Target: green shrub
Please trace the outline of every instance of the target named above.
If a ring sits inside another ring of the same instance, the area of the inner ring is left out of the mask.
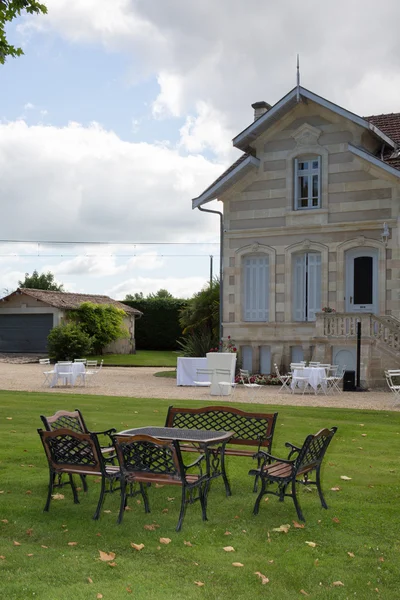
[[[190,334],[178,341],[182,355],[186,357],[204,357],[213,347],[214,337],[211,331],[207,329],[199,330]]]
[[[127,329],[124,327],[123,322],[125,315],[124,311],[112,305],[104,304],[96,304],[89,302],[84,302],[78,308],[68,312],[68,317],[74,321],[91,339],[95,354],[102,354],[103,348],[112,342],[120,338],[125,338],[129,336]]]
[[[93,348],[92,343],[92,339],[88,334],[83,331],[79,325],[72,323],[68,323],[54,327],[47,338],[48,342],[48,352],[50,357],[56,361],[63,360],[72,360],[76,358],[84,357],[91,354]]]

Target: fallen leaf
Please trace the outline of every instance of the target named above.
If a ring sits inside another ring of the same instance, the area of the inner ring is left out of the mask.
[[[7,524],[8,522],[8,520],[7,519],[3,519],[0,521]]]
[[[384,557],[382,556],[380,557],[379,558],[378,560],[381,562],[384,562]]]
[[[274,562],[274,560],[272,559],[270,560],[268,560],[269,565],[270,564],[273,564]]]
[[[233,552],[236,550],[231,546],[227,546],[223,548],[224,551],[229,552]]]
[[[261,579],[261,583],[264,585],[268,583],[269,583],[269,579],[264,575],[260,572],[255,572],[256,575]]]
[[[244,565],[242,563],[238,562],[234,562],[231,564],[235,567],[243,567]]]
[[[157,409],[153,410],[154,413],[158,413],[159,411],[160,410],[155,410]]]
[[[53,494],[52,496],[53,500],[62,500],[64,499],[64,495],[62,494],[56,493],[58,494]]]
[[[6,557],[4,555],[0,555],[0,559],[3,560],[5,560]]]
[[[106,514],[109,514],[113,511],[109,510],[104,510],[103,512]]]
[[[31,528],[29,529],[27,529],[26,532],[27,535],[30,536],[32,535],[33,529]]]
[[[302,529],[306,526],[303,524],[301,524],[296,521],[293,521],[293,526],[294,528],[298,528]]]
[[[194,584],[198,586],[199,587],[201,587],[205,585],[203,582],[199,581],[194,581]]]
[[[336,581],[331,584],[336,587],[344,586],[344,584],[340,581]]]
[[[309,541],[305,541],[305,543],[311,547],[314,547],[312,548],[316,547],[317,544],[315,542]]]
[[[231,532],[227,530],[224,534],[225,535],[231,535]]]
[[[129,506],[125,506],[124,509],[126,511],[130,511],[133,509]]]
[[[143,543],[139,544],[131,543],[131,547],[138,551],[140,551],[145,547]]]
[[[189,541],[184,541],[184,545],[190,547],[192,547],[192,543]]]
[[[117,563],[115,562],[108,562],[107,564],[111,567],[116,567],[117,565]]]
[[[315,559],[314,564],[315,566],[319,566],[319,559],[317,559],[319,558]]]
[[[339,479],[346,481],[348,481],[352,479],[353,478],[343,475],[339,477],[341,478]]]
[[[28,495],[32,494],[32,491],[30,490],[28,490],[24,493],[27,495]]]
[[[273,528],[272,531],[278,532],[282,532],[287,534],[290,528],[290,524],[283,524],[277,528]]]
[[[12,417],[6,417],[7,420],[12,420]]]
[[[152,524],[148,525],[144,525],[144,528],[145,530],[154,531],[161,526],[157,525],[159,524]]]
[[[141,504],[141,500],[139,499],[137,499],[136,502],[139,506]]]
[[[20,546],[21,544],[19,542],[15,541],[13,541],[13,545],[16,546]]]
[[[337,517],[333,517],[332,520],[332,521],[336,523],[340,523],[340,521]]]
[[[107,553],[99,550],[99,558],[101,561],[106,562],[114,560],[115,556],[116,556],[114,552]]]
[[[96,536],[100,537],[102,534],[101,533],[97,533]]]
[[[48,549],[48,546],[44,545],[42,545],[40,546],[44,549]]]
[[[158,488],[163,488],[164,486],[164,484],[160,484],[156,483],[155,486],[155,488],[160,489]]]
[[[88,577],[87,579],[88,583],[93,584],[93,582],[92,578]]]
[[[339,487],[335,487],[331,488],[331,491],[339,491],[342,489]]]
[[[166,508],[162,510],[162,513],[168,513],[168,510],[170,509]]]
[[[264,502],[268,502],[269,501],[269,497],[267,495],[264,499]]]
[[[176,499],[173,497],[167,497],[167,500],[170,502],[174,501]]]
[[[31,553],[27,554],[28,557],[32,557],[33,555],[33,553]]]
[[[96,597],[97,600],[101,600],[103,597],[104,596],[100,593],[98,593]]]
[[[78,543],[76,542],[68,542],[68,544],[66,545],[71,546],[77,546]]]
[[[301,588],[300,593],[305,596],[309,596],[309,595],[303,588],[302,590]]]
[[[168,545],[171,541],[171,539],[169,538],[163,538],[163,537],[159,539],[159,542],[162,544]]]
[[[355,556],[354,553],[350,552],[347,552],[348,556],[352,558],[356,557]]]
[[[127,587],[126,590],[128,593],[132,593],[132,589],[129,587]]]
[[[364,433],[360,435],[363,437],[366,437],[368,435]]]

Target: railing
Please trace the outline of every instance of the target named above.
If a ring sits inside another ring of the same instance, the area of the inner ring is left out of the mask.
[[[316,331],[317,337],[351,338],[355,338],[357,334],[357,323],[361,321],[361,330],[363,338],[367,337],[383,344],[393,352],[400,352],[400,321],[391,316],[385,315],[381,317],[371,313],[317,313],[316,318]]]

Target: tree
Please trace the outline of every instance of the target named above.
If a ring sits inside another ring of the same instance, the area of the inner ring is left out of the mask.
[[[136,301],[138,302],[143,300],[144,298],[143,292],[137,292],[134,294],[127,294],[125,298],[126,301],[132,302]]]
[[[19,287],[45,290],[65,292],[64,288],[62,284],[57,284],[54,280],[54,275],[50,271],[46,273],[39,274],[37,270],[34,270],[31,276],[29,273],[25,273],[25,280],[18,282]]]
[[[181,311],[179,320],[182,328],[184,337],[178,342],[181,349],[185,356],[203,356],[212,349],[219,347],[219,282],[217,278],[214,281],[192,297]]]
[[[172,299],[173,297],[173,295],[165,289],[159,289],[155,294],[151,293],[146,297],[151,298],[163,298]]]
[[[69,311],[68,315],[89,337],[92,341],[95,353],[101,354],[104,347],[110,343],[120,338],[128,337],[128,331],[123,325],[123,320],[125,316],[125,311],[112,305],[100,304],[96,304],[88,302],[84,302],[76,309]]]
[[[6,60],[7,56],[16,57],[24,54],[23,50],[8,43],[5,30],[6,24],[12,21],[24,11],[29,14],[47,14],[47,8],[44,4],[40,3],[35,0],[0,0],[0,64],[4,64]]]

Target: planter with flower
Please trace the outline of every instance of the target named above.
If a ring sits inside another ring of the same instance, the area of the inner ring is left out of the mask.
[[[321,308],[322,312],[327,313],[334,313],[337,311],[333,308],[328,306]]]

